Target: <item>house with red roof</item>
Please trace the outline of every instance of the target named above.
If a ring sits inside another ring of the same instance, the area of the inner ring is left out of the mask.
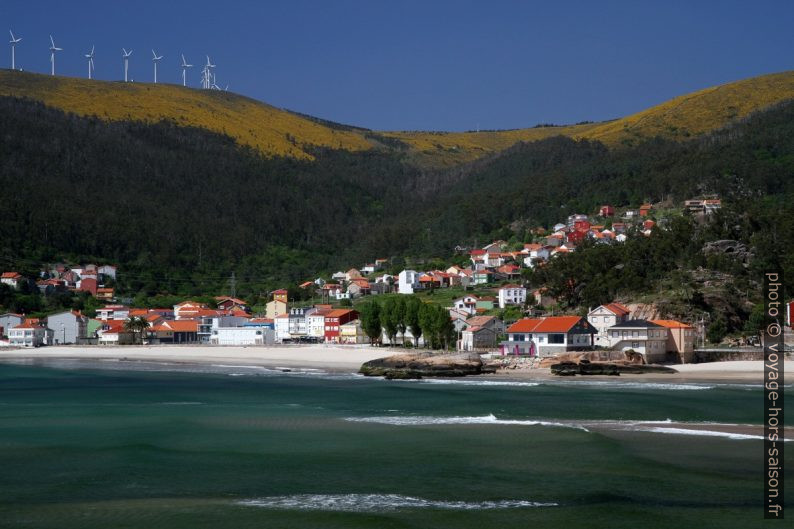
[[[503,355],[511,354],[544,357],[570,351],[585,350],[591,349],[593,345],[593,337],[597,331],[586,319],[578,316],[553,316],[541,318],[527,318],[520,320],[507,328],[508,340],[501,342],[501,351]]]
[[[217,308],[225,311],[240,310],[246,312],[250,310],[247,302],[238,298],[227,296],[216,296],[215,299],[217,303]]]
[[[694,356],[694,348],[696,337],[696,332],[694,326],[675,320],[664,320],[658,319],[649,321],[668,330],[666,348],[667,352],[677,354],[681,363],[690,363]]]
[[[622,304],[615,302],[599,306],[589,312],[587,318],[589,323],[598,330],[595,340],[594,345],[602,347],[608,347],[610,343],[608,333],[609,327],[628,320],[630,315],[630,310]]]
[[[324,337],[326,342],[338,343],[339,341],[341,326],[358,318],[359,314],[356,310],[350,309],[336,309],[328,312],[325,316],[325,330]]]
[[[206,310],[209,308],[206,304],[193,301],[185,301],[174,305],[173,311],[175,320],[186,320],[198,317],[202,310]]]
[[[181,320],[177,321],[165,321],[148,329],[147,334],[151,343],[170,343],[175,344],[194,343],[198,342],[198,330],[199,322],[194,320]]]
[[[97,331],[98,343],[101,345],[129,345],[135,343],[135,333],[127,330],[125,327],[125,321],[121,320],[105,320]]]
[[[9,343],[12,346],[27,347],[38,347],[52,343],[53,337],[52,331],[46,327],[36,318],[28,318],[22,323],[12,328],[9,332]]]
[[[613,206],[609,205],[602,205],[599,211],[599,216],[604,217],[610,217],[614,216],[615,212],[615,210]]]
[[[23,280],[23,276],[17,272],[13,271],[3,272],[0,276],[0,284],[4,284],[16,289]]]

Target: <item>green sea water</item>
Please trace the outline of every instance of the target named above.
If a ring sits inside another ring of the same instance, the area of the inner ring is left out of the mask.
[[[0,364],[0,526],[48,528],[236,528],[240,527],[319,528],[333,527],[376,528],[648,527],[749,528],[775,525],[762,519],[762,443],[757,439],[667,431],[664,421],[699,423],[760,424],[762,387],[750,384],[665,384],[577,381],[510,383],[479,380],[401,382],[317,372],[283,373],[265,369],[228,366],[202,367],[63,361],[32,365]],[[791,469],[792,447],[785,460]]]

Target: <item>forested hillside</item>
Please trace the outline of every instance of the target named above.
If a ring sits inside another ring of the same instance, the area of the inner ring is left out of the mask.
[[[785,103],[708,135],[683,141],[658,138],[613,150],[598,142],[558,137],[517,145],[503,152],[451,170],[418,170],[401,149],[356,151],[312,148],[313,160],[263,155],[222,135],[169,123],[112,122],[66,114],[36,102],[0,97],[0,155],[1,223],[0,265],[33,273],[40,262],[60,260],[112,262],[121,266],[120,292],[130,295],[165,293],[192,295],[224,292],[231,274],[236,273],[239,294],[249,296],[344,267],[358,266],[377,257],[449,258],[455,245],[470,245],[498,237],[516,243],[528,241],[530,227],[550,225],[575,212],[594,213],[603,202],[625,207],[649,201],[678,205],[687,198],[704,193],[718,193],[726,205],[712,223],[686,225],[665,239],[575,254],[559,261],[575,273],[579,289],[566,295],[572,306],[589,303],[623,292],[647,293],[669,279],[674,269],[691,270],[701,267],[740,273],[747,285],[764,266],[778,260],[793,278],[794,237],[792,187],[794,172],[794,103]],[[755,250],[753,265],[739,269],[730,263],[702,257],[701,245],[717,238],[743,241]],[[564,268],[549,267],[547,281],[562,281]]]

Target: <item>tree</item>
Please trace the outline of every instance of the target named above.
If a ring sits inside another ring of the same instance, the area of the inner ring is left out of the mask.
[[[392,312],[390,314],[390,318],[397,333],[401,334],[403,345],[404,345],[405,332],[406,328],[405,316],[406,312],[406,301],[404,297],[400,296],[394,300],[394,304]]]
[[[394,345],[395,338],[397,331],[395,320],[392,315],[395,310],[396,301],[394,297],[389,297],[384,303],[380,311],[380,320],[386,333],[386,335],[389,339],[390,345]]]
[[[382,331],[382,326],[380,314],[380,305],[374,301],[361,304],[360,309],[362,327],[364,331],[370,339],[372,343],[377,343],[380,339]]]
[[[149,323],[144,316],[139,317],[132,317],[125,321],[124,325],[124,329],[129,332],[132,332],[135,337],[137,335],[139,343],[143,344],[143,334],[145,330],[149,328]]]
[[[711,323],[708,328],[707,333],[707,337],[710,342],[716,344],[720,343],[727,333],[727,326],[724,318],[720,316]]]
[[[419,313],[423,304],[419,298],[415,296],[411,296],[406,300],[405,315],[405,325],[410,330],[413,337],[414,345],[418,346],[419,339],[422,334],[422,329],[419,322]]]

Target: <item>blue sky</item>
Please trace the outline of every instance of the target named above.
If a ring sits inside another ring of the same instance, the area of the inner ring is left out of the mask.
[[[767,73],[794,69],[794,1],[669,1],[553,2],[487,1],[324,1],[294,0],[287,2],[223,1],[153,2],[3,0],[0,6],[0,28],[24,38],[17,48],[17,65],[28,71],[49,72],[49,33],[64,50],[56,58],[58,74],[86,77],[85,53],[96,45],[96,79],[123,79],[121,47],[133,48],[129,75],[139,82],[152,80],[151,48],[165,56],[158,71],[158,81],[181,83],[180,52],[198,66],[209,54],[217,67],[218,85],[271,104],[336,121],[382,130],[460,130],[528,127],[540,123],[570,123],[619,117],[700,88]],[[6,44],[0,65],[10,67],[10,47]],[[189,72],[189,82],[198,87],[198,67]]]

